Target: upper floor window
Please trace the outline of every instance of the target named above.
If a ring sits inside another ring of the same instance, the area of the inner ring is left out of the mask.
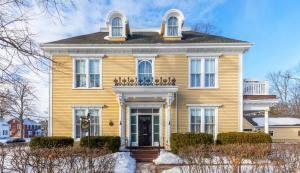
[[[190,58],[189,73],[189,87],[192,88],[212,88],[216,87],[216,83],[217,81],[216,77],[217,71],[217,67],[216,63],[217,59],[215,58]]]
[[[138,59],[137,65],[138,65],[137,69],[138,75],[137,73],[138,80],[140,84],[144,84],[147,83],[152,82],[153,77],[153,73],[152,69],[153,70],[152,66],[153,60],[149,59]]]
[[[75,88],[98,88],[101,86],[100,77],[101,79],[100,68],[100,64],[101,60],[99,59],[91,59],[85,58],[87,59],[76,59],[75,62]]]
[[[111,25],[112,29],[112,36],[115,37],[122,36],[123,34],[122,35],[123,31],[123,26],[122,21],[120,17],[116,17],[112,19],[112,27]]]
[[[167,26],[168,24],[167,31],[167,35],[170,36],[178,36],[178,21],[177,17],[173,16],[172,16],[168,19]]]

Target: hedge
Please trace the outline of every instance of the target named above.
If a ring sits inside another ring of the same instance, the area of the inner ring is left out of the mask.
[[[179,149],[184,148],[190,146],[201,144],[212,144],[213,142],[213,135],[205,133],[175,133],[171,134],[170,144],[171,150],[173,153],[177,153]]]
[[[113,152],[117,152],[119,150],[121,142],[120,141],[120,137],[118,136],[91,136],[90,139],[90,147],[93,148],[105,148]],[[82,137],[80,140],[80,146],[83,147],[88,147],[88,137]]]
[[[271,136],[262,132],[229,132],[227,133],[219,133],[217,137],[217,143],[220,144],[234,144],[239,143],[237,144],[246,143],[254,144],[261,143],[271,143],[272,141]]]
[[[56,137],[33,137],[30,142],[29,144],[30,148],[55,148],[66,147],[73,146],[74,142],[74,139],[70,137],[54,136]]]

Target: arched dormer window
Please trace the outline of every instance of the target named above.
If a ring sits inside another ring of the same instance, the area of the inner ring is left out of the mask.
[[[178,36],[178,21],[177,17],[173,16],[172,16],[170,17],[169,18],[167,24],[167,35],[170,36]]]
[[[116,17],[112,19],[112,36],[115,37],[119,37],[117,36],[121,37],[123,32],[123,28],[122,21],[120,17]]]
[[[163,17],[162,28],[161,32],[165,39],[176,40],[180,40],[182,36],[182,29],[184,22],[184,16],[182,12],[180,10],[176,9],[171,9],[167,11]]]
[[[125,15],[118,11],[112,11],[107,15],[106,19],[106,23],[109,33],[109,35],[105,37],[107,39],[113,41],[125,41],[126,37],[129,32],[129,28],[128,21]]]

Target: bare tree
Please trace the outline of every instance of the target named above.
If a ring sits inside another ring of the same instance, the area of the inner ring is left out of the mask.
[[[268,75],[268,78],[271,83],[271,87],[280,100],[278,104],[272,109],[272,112],[276,114],[282,114],[287,115],[300,116],[300,81],[298,77],[300,73],[300,72],[296,71],[276,71],[278,72],[273,72]]]
[[[0,92],[0,118],[3,118],[9,116],[10,114],[9,106],[10,94],[8,90],[4,88],[2,88],[2,90]]]
[[[220,34],[221,32],[216,26],[211,23],[202,23],[201,22],[194,24],[192,27],[192,31],[200,32],[208,34]]]
[[[1,0],[0,3],[0,72],[0,83],[14,81],[13,74],[21,74],[30,70],[36,72],[36,70],[40,71],[45,69],[49,67],[48,65],[51,60],[46,56],[41,51],[39,46],[33,38],[34,35],[31,31],[29,25],[30,17],[27,12],[34,8],[34,5],[38,4],[41,9],[41,11],[52,16],[60,17],[60,11],[68,6],[74,6],[73,0]]]
[[[29,83],[29,82],[23,79],[17,79],[9,90],[11,95],[10,94],[9,101],[9,108],[10,114],[11,116],[19,119],[20,123],[21,133],[21,137],[24,137],[23,128],[23,122],[25,117],[27,117],[34,116],[35,112],[35,104],[37,100],[37,98],[33,93],[33,88]]]

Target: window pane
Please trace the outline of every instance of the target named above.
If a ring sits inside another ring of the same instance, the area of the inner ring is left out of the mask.
[[[154,133],[159,133],[159,125],[154,125]]]
[[[205,86],[208,87],[214,87],[215,85],[215,59],[205,59]]]
[[[131,109],[131,113],[137,113],[137,109]]]
[[[191,67],[190,72],[191,74],[190,79],[190,83],[191,87],[200,87],[201,79],[201,60],[191,60]]]
[[[159,134],[154,134],[154,142],[159,142]]]
[[[154,116],[154,124],[159,124],[159,116]]]
[[[136,134],[131,134],[131,142],[136,142]]]
[[[85,74],[85,60],[76,60],[76,66],[75,64],[76,70],[75,68],[76,74]]]
[[[131,133],[136,133],[136,125],[131,125]]]
[[[131,124],[136,124],[136,116],[131,116]]]
[[[215,74],[205,74],[205,87],[214,87],[215,85]]]
[[[153,109],[153,113],[159,113],[159,109]]]
[[[89,60],[89,73],[92,74],[99,74],[99,60]]]

